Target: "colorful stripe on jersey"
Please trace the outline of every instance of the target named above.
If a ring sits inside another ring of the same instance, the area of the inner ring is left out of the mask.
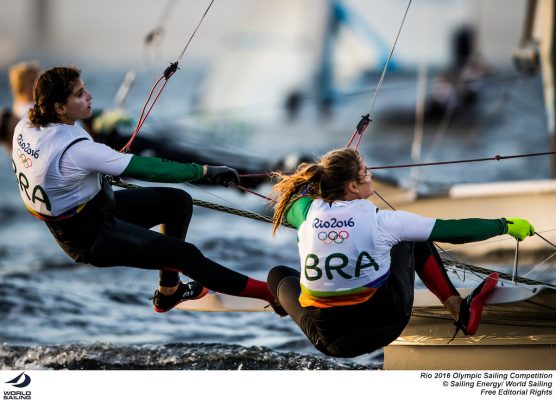
[[[50,216],[42,214],[36,211],[31,208],[25,203],[26,208],[30,214],[39,219],[43,221],[50,222],[59,221],[67,219],[72,217],[79,213],[87,204],[87,202],[76,207],[70,209],[58,216]]]
[[[302,307],[328,308],[338,306],[348,306],[362,303],[370,299],[384,283],[388,278],[390,274],[390,269],[388,272],[376,280],[367,284],[363,287],[342,291],[335,291],[331,292],[310,290],[303,285],[301,285],[301,294],[299,297],[299,301]]]

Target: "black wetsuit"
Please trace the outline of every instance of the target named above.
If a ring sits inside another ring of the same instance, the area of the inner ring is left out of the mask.
[[[97,196],[87,204],[83,210],[71,218],[53,222],[45,222],[63,250],[76,261],[91,264],[98,267],[125,266],[154,270],[178,271],[199,282],[212,290],[238,295],[245,286],[249,277],[226,268],[207,258],[192,244],[183,241],[192,215],[192,200],[189,194],[180,189],[156,187],[150,188],[127,189],[114,192],[107,182],[103,179],[103,187]],[[161,276],[161,285],[165,279],[170,287],[173,280],[177,280],[179,275],[175,272]],[[165,235],[149,229],[160,224],[165,224]]]
[[[268,277],[269,288],[278,301],[317,349],[326,355],[338,357],[354,357],[375,351],[389,344],[398,338],[408,323],[411,315],[414,296],[414,273],[420,274],[426,262],[432,255],[435,262],[427,264],[428,269],[427,274],[431,273],[430,268],[438,268],[435,272],[444,276],[446,285],[457,295],[457,292],[447,277],[438,254],[431,243],[417,243],[401,242],[391,249],[391,259],[390,276],[372,297],[364,303],[347,306],[336,306],[328,308],[302,307],[298,300],[300,289],[299,271],[283,266],[276,267],[271,270]]]

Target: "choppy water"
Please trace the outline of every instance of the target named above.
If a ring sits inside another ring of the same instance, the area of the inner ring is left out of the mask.
[[[51,368],[86,369],[343,369],[378,368],[382,365],[382,351],[352,360],[337,360],[319,355],[290,320],[270,313],[198,313],[175,311],[161,315],[153,312],[149,300],[157,283],[157,272],[124,268],[99,269],[72,263],[56,245],[45,226],[27,214],[20,202],[8,157],[4,152],[0,156],[0,341],[0,366],[9,369]],[[320,154],[324,151],[345,144],[361,114],[366,112],[370,95],[345,97],[341,100],[335,118],[320,121],[310,110],[295,124],[265,123],[252,127],[239,122],[231,127],[211,122],[201,124],[188,115],[192,77],[181,81],[177,73],[176,87],[189,87],[186,91],[168,90],[144,134],[155,136],[163,130],[165,136],[212,154],[225,154],[232,159],[242,156],[244,165],[258,165],[261,160],[273,162],[290,153]],[[486,93],[476,113],[455,120],[433,155],[433,159],[442,160],[544,151],[547,145],[540,81],[535,79],[519,83],[519,90],[513,90],[507,81],[494,82]],[[232,268],[263,280],[269,268],[278,264],[297,266],[297,251],[294,233],[283,230],[273,239],[268,225],[196,207],[187,238],[208,256]],[[406,117],[412,113],[415,89],[413,77],[391,76],[381,93],[375,112],[376,123],[366,135],[361,146],[369,164],[375,165],[408,162],[413,127]],[[549,160],[545,158],[510,161],[498,164],[458,166],[426,170],[426,177],[435,183],[475,182],[496,179],[546,178],[549,174]],[[265,206],[258,198],[219,188],[188,188],[194,197],[245,209],[263,211]],[[114,88],[123,73],[86,71],[84,79],[96,98],[95,105],[108,108]],[[129,104],[130,114],[136,115],[150,81],[134,92]],[[408,171],[396,170],[390,174],[404,180]],[[502,105],[502,95],[510,93],[510,100]],[[432,123],[426,129],[433,135],[436,126]],[[4,81],[0,89],[6,99],[6,89]],[[394,117],[381,120],[380,115]],[[425,147],[433,140],[426,138]]]

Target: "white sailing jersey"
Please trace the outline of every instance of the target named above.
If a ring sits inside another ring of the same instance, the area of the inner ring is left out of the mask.
[[[71,125],[56,123],[41,127],[33,127],[26,117],[19,122],[14,130],[12,160],[22,199],[29,211],[38,218],[49,219],[73,214],[83,205],[93,198],[100,191],[100,181],[101,173],[111,173],[117,176],[124,170],[129,162],[131,155],[119,153],[100,144],[94,143],[90,135],[77,124]],[[86,169],[74,166],[81,173],[66,173],[72,169],[67,166],[76,164],[67,153],[75,147],[92,146],[88,153],[90,158],[94,158],[99,167],[90,167]],[[111,158],[110,169],[103,165],[106,157],[101,154],[109,152]],[[60,170],[63,163],[66,171]]]
[[[404,212],[377,211],[376,206],[367,200],[334,201],[331,205],[320,199],[314,199],[304,220],[298,230],[302,294],[299,300],[303,306],[313,305],[319,307],[354,304],[368,299],[387,278],[390,270],[390,250],[396,244],[404,240],[417,241],[426,241],[431,232],[436,220]]]

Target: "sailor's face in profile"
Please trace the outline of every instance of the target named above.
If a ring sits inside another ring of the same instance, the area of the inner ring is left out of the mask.
[[[366,167],[364,163],[360,163],[358,187],[359,191],[359,198],[364,199],[369,197],[374,194],[374,189],[372,185],[372,172],[368,169]]]
[[[92,96],[86,89],[83,82],[80,78],[73,86],[65,104],[58,106],[56,110],[62,123],[73,125],[76,120],[88,118],[92,116]]]

